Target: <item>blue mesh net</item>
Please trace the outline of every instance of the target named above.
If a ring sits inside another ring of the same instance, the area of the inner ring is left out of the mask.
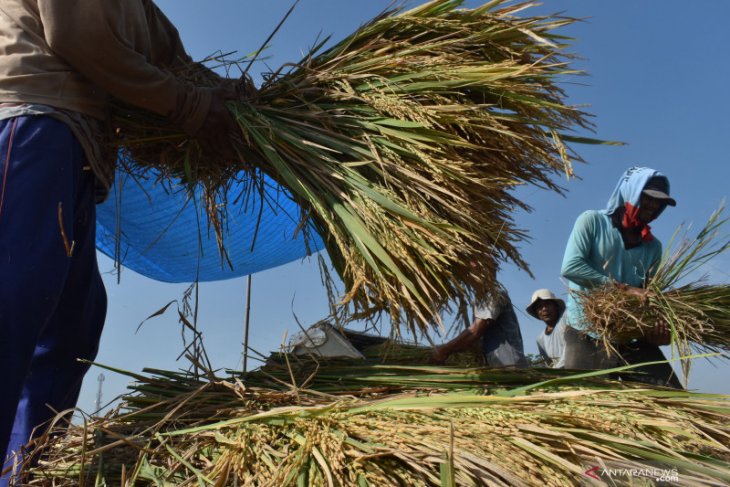
[[[222,280],[243,276],[291,262],[323,248],[322,239],[312,231],[307,242],[298,227],[300,208],[287,197],[285,191],[273,181],[264,177],[266,198],[246,198],[247,188],[244,182],[234,184],[228,191],[226,228],[223,236],[227,257],[222,256],[199,194],[192,197],[180,186],[176,189],[174,184],[155,182],[156,177],[137,178],[121,175],[117,179],[108,200],[97,207],[97,248],[106,255],[118,258],[122,265],[149,278],[165,282],[182,282]]]

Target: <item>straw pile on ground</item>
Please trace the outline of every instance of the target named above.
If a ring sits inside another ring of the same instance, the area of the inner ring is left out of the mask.
[[[386,12],[332,47],[316,46],[305,58],[270,75],[255,95],[228,104],[242,131],[231,138],[233,157],[204,152],[197,142],[152,115],[118,105],[115,113],[120,143],[131,156],[123,170],[139,175],[156,167],[162,178],[178,177],[187,185],[203,188],[211,225],[223,233],[225,215],[220,215],[221,199],[236,197],[243,205],[263,196],[262,170],[285,188],[302,208],[301,227],[304,232],[314,229],[322,236],[334,268],[345,285],[343,301],[355,318],[386,312],[393,322],[418,330],[440,322],[440,313],[446,305],[494,290],[496,268],[508,260],[527,270],[517,245],[527,237],[512,221],[512,211],[528,206],[509,192],[518,185],[528,184],[561,192],[553,177],[572,172],[571,160],[580,160],[566,144],[597,141],[569,135],[573,129],[590,128],[585,112],[567,104],[559,83],[578,73],[569,67],[564,37],[553,31],[574,21],[563,17],[519,17],[528,4],[505,6],[505,1],[492,1],[476,9],[460,9],[462,0],[433,0],[411,10]],[[176,74],[197,84],[213,86],[219,82],[218,76],[195,64]],[[232,180],[246,180],[245,195],[226,193]]]
[[[692,238],[684,235],[674,249],[671,243],[656,273],[647,284],[648,294],[645,300],[629,294],[618,285],[607,285],[583,294],[580,299],[587,319],[591,324],[590,329],[601,337],[607,350],[611,350],[614,343],[624,343],[642,336],[659,322],[666,322],[671,330],[673,348],[680,357],[690,356],[693,352],[730,353],[730,284],[711,284],[706,282],[706,276],[697,273],[710,268],[713,260],[730,248],[730,238],[723,227],[728,219],[722,217],[724,205],[711,215],[706,225]],[[685,361],[683,366],[687,374],[689,362]],[[672,241],[676,240],[682,229],[680,227]]]
[[[661,389],[636,389],[586,375],[571,380],[559,371],[466,369],[343,363],[290,363],[298,369],[284,365],[294,357],[284,357],[284,361],[245,375],[203,380],[170,371],[153,371],[135,377],[136,383],[122,408],[110,414],[41,438],[36,453],[40,461],[27,485],[276,486],[372,486],[539,485],[562,486],[594,480],[586,472],[599,476],[634,468],[632,481],[653,484],[660,475],[678,476],[683,485],[726,485],[730,478],[730,405],[728,398]],[[309,377],[309,381],[296,388],[291,382]],[[542,379],[536,386],[518,387]]]

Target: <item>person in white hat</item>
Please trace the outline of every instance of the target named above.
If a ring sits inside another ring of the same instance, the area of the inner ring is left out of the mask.
[[[566,306],[564,301],[547,289],[538,289],[533,293],[530,304],[526,307],[526,312],[531,316],[544,322],[546,326],[537,339],[537,346],[540,354],[547,365],[553,368],[564,368],[565,337],[564,339],[565,325],[564,314]]]

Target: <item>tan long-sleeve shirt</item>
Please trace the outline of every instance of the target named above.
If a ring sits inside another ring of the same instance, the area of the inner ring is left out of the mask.
[[[125,102],[167,117],[190,134],[195,134],[202,124],[210,106],[210,92],[181,82],[166,69],[189,59],[174,27],[151,0],[1,0],[0,5],[0,102],[20,102],[44,104],[63,109],[75,111],[100,119],[106,118],[109,94]]]
[[[201,128],[211,104],[211,91],[189,85],[177,79],[170,71],[177,65],[190,60],[183,47],[176,29],[151,0],[0,0],[0,104],[44,105],[59,110],[62,119],[67,119],[82,143],[92,166],[104,187],[108,188],[116,155],[111,147],[105,147],[92,133],[108,119],[110,96],[166,117],[192,136]]]

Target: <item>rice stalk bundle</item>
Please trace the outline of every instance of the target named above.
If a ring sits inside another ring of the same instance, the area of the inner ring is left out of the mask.
[[[427,357],[420,364],[414,363],[408,364],[400,357],[394,360],[388,357],[388,363],[354,363],[350,360],[344,361],[331,360],[324,363],[297,359],[292,357],[285,363],[270,363],[260,371],[252,375],[247,375],[245,382],[268,388],[281,387],[281,384],[295,383],[299,387],[335,395],[345,394],[359,396],[380,393],[394,394],[422,388],[432,391],[448,392],[469,390],[484,393],[495,393],[499,391],[568,376],[570,372],[551,369],[488,369],[471,365],[465,366],[450,364],[446,366],[429,366]],[[594,384],[591,379],[584,379],[579,384],[583,387],[603,387],[604,381]]]
[[[366,358],[370,358],[391,364],[416,365],[427,365],[432,363],[432,358],[434,350],[432,347],[417,346],[390,341],[377,346],[365,348],[362,352]],[[444,365],[455,366],[462,368],[475,368],[487,366],[484,356],[483,351],[477,347],[473,347],[469,350],[455,353],[450,355]]]
[[[619,389],[606,380],[596,389],[564,387],[544,389],[530,395],[476,393],[455,389],[448,393],[428,382],[411,382],[409,391],[335,395],[311,389],[258,388],[255,374],[235,380],[211,379],[191,388],[195,379],[176,372],[156,371],[154,376],[137,375],[136,393],[127,397],[124,407],[79,426],[47,435],[35,451],[41,459],[26,485],[66,486],[73,485],[213,485],[218,486],[251,485],[413,486],[482,485],[509,486],[538,485],[561,486],[592,481],[585,472],[593,467],[676,472],[683,485],[725,485],[730,479],[730,404],[727,397],[656,389]],[[429,375],[443,374],[444,384],[461,370],[426,368]],[[493,371],[483,370],[485,378]]]
[[[473,9],[461,9],[462,0],[432,0],[410,10],[396,9],[380,15],[334,46],[326,48],[324,40],[296,64],[286,65],[266,78],[257,93],[228,103],[242,131],[230,138],[233,146],[228,157],[209,152],[158,117],[118,104],[114,116],[120,143],[131,156],[123,169],[139,176],[155,166],[164,177],[175,177],[204,190],[210,222],[220,234],[226,226],[220,208],[232,181],[245,180],[245,195],[233,195],[247,204],[265,196],[261,171],[287,189],[302,209],[300,229],[321,234],[334,268],[345,285],[342,301],[354,319],[386,312],[394,324],[422,330],[440,322],[439,313],[451,303],[468,301],[494,290],[496,269],[507,260],[530,272],[517,247],[528,235],[516,226],[511,215],[516,208],[530,209],[509,191],[526,183],[561,193],[563,189],[552,179],[561,174],[572,175],[571,161],[581,161],[568,144],[599,142],[569,135],[573,129],[592,128],[584,111],[565,103],[565,95],[558,83],[580,73],[570,68],[565,37],[555,32],[575,19],[548,16],[518,17],[529,4],[506,6],[503,0],[492,1]],[[194,64],[176,74],[200,86],[215,86],[220,78],[202,66]],[[236,69],[233,61],[219,60],[228,71]]]
[[[595,289],[581,295],[581,302],[586,318],[591,324],[590,330],[598,334],[608,351],[613,348],[612,343],[623,343],[642,337],[658,323],[666,322],[671,330],[673,348],[682,356],[690,356],[694,352],[727,353],[730,349],[730,284],[724,283],[713,284],[707,283],[707,275],[702,275],[698,278],[696,273],[706,270],[711,261],[730,248],[730,238],[722,227],[728,219],[722,217],[724,204],[712,214],[704,227],[692,239],[685,234],[676,246],[670,244],[657,271],[646,286],[649,291],[645,300],[629,294],[620,285],[612,284]],[[681,226],[672,239],[673,243],[682,230]]]

